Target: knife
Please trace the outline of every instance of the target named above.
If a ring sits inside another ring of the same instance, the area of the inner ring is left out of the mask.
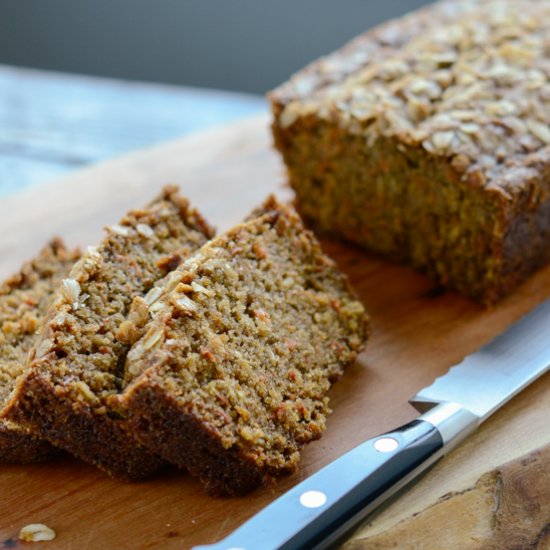
[[[421,414],[417,419],[392,431],[366,441],[337,459],[284,494],[219,543],[197,547],[193,550],[268,550],[323,549],[335,544],[354,526],[394,493],[404,486],[460,442],[506,402],[550,368],[550,301],[549,299],[487,345],[467,357],[427,387],[421,390],[409,401]]]

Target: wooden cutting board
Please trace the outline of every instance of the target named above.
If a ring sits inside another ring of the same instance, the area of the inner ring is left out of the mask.
[[[183,548],[220,539],[291,486],[368,437],[413,419],[415,412],[406,400],[421,388],[550,295],[550,269],[542,270],[493,310],[487,311],[453,292],[441,292],[431,281],[403,266],[393,265],[342,243],[324,242],[326,249],[350,277],[373,319],[373,334],[366,351],[334,387],[331,394],[333,410],[325,436],[305,449],[299,471],[280,482],[274,490],[261,489],[246,497],[218,499],[205,496],[199,483],[184,473],[170,468],[150,481],[128,484],[112,480],[101,472],[68,456],[47,464],[28,466],[0,466],[0,548],[28,547],[16,539],[20,528],[29,523],[46,523],[58,533],[56,540],[40,548],[72,549],[91,548]],[[4,277],[17,269],[23,259],[31,257],[51,235],[61,235],[71,244],[87,245],[98,241],[104,224],[113,223],[127,210],[149,201],[164,183],[176,182],[208,219],[222,231],[241,219],[271,191],[286,199],[292,195],[284,185],[284,171],[278,156],[272,151],[266,115],[127,156],[65,177],[61,180],[11,196],[0,203],[0,275]],[[448,492],[468,485],[490,468],[550,442],[546,411],[550,410],[550,377],[546,375],[493,417],[483,428],[396,501],[389,516],[384,514],[367,530],[384,529]]]

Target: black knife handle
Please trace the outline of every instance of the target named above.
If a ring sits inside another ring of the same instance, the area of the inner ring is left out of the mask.
[[[289,550],[327,548],[380,503],[434,462],[442,453],[444,445],[473,430],[480,420],[471,413],[454,404],[442,404],[415,420],[395,430],[366,441],[337,459],[284,494],[222,541],[217,544],[195,548],[214,550]]]

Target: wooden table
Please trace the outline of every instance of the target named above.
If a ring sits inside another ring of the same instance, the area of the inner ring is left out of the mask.
[[[154,84],[138,83],[18,68],[0,65],[0,197],[34,184],[53,179],[72,170],[118,155],[264,111],[266,107],[265,98],[246,94]]]
[[[217,499],[206,496],[197,480],[172,469],[144,483],[126,484],[113,480],[96,470],[69,457],[45,465],[0,467],[0,548],[24,547],[16,540],[19,529],[28,523],[43,522],[54,528],[58,535],[54,542],[39,547],[60,549],[151,548],[179,549],[220,539],[284,491],[361,441],[412,419],[416,413],[407,403],[408,397],[483,344],[550,295],[550,266],[542,270],[490,312],[453,292],[434,292],[433,282],[405,267],[394,265],[340,243],[324,241],[325,248],[350,277],[373,320],[373,335],[366,350],[331,392],[332,413],[323,439],[306,447],[298,472],[282,480],[272,491],[261,489],[243,498]],[[282,163],[271,147],[268,114],[262,115],[140,151],[67,175],[50,184],[35,185],[0,200],[0,278],[15,270],[25,258],[31,257],[51,235],[60,234],[72,244],[93,244],[102,236],[101,226],[115,222],[125,211],[148,201],[166,181],[181,183],[184,193],[222,231],[241,219],[271,191],[288,198]],[[517,458],[550,442],[547,413],[550,408],[550,378],[547,374],[496,414],[471,438],[434,468],[380,516],[351,537],[351,548],[369,548],[377,532],[392,530],[395,523],[423,510],[444,495],[470,487],[480,475],[508,460]],[[396,537],[385,547],[408,548],[406,539]],[[456,548],[471,548],[458,539]]]

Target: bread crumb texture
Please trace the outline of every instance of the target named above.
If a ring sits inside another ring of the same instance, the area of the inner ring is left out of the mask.
[[[37,331],[48,309],[51,305],[54,291],[68,274],[74,263],[80,256],[79,250],[69,251],[59,239],[55,239],[45,247],[33,260],[26,262],[18,273],[4,281],[0,286],[0,410],[4,407],[26,365],[28,353],[38,339]],[[6,420],[0,420],[0,462],[25,463],[41,461],[56,453],[55,449],[46,442],[35,437],[22,427]]]
[[[148,311],[151,319],[144,337],[136,343],[128,355],[126,367],[127,389],[122,396],[136,420],[134,426],[144,439],[169,460],[185,466],[212,485],[231,484],[230,473],[206,465],[216,453],[246,464],[252,471],[273,475],[296,468],[301,446],[322,436],[329,411],[327,390],[362,348],[367,334],[367,318],[363,307],[351,290],[346,279],[321,249],[313,234],[305,229],[293,208],[279,205],[272,198],[254,218],[213,240],[171,274],[164,293],[157,301],[149,300]],[[174,424],[174,418],[199,426],[197,439],[176,449],[183,432],[172,434],[165,427]],[[155,391],[160,396],[151,409],[138,405],[139,397]]]

